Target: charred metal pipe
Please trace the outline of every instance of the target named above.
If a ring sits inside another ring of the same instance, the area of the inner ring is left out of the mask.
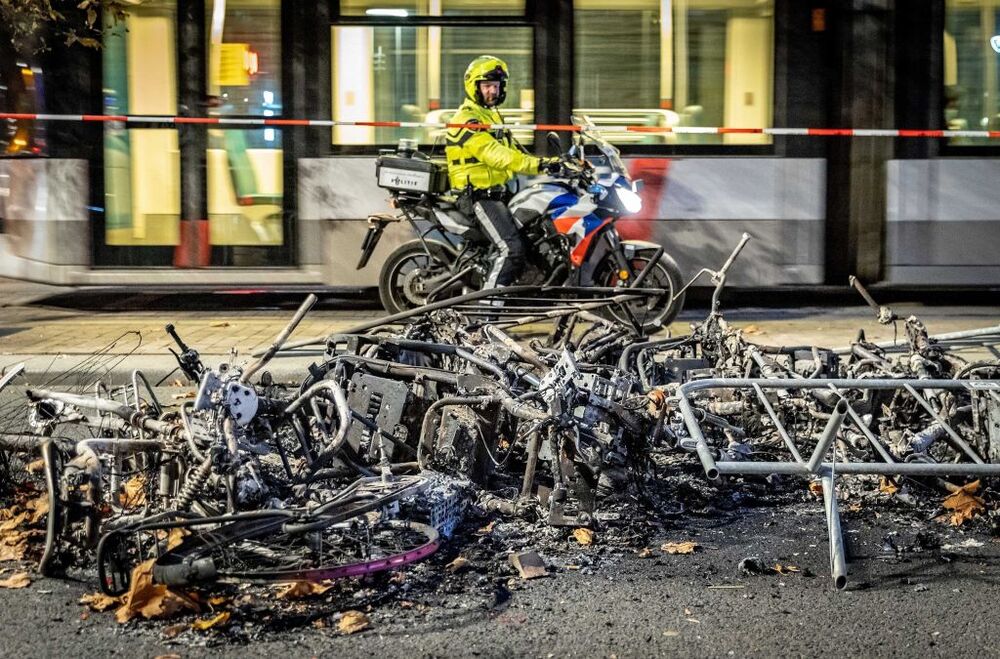
[[[682,394],[678,398],[678,406],[687,426],[689,433],[696,442],[696,451],[707,477],[713,481],[718,479],[720,472],[711,451],[701,430],[693,409],[687,398],[683,393],[683,386],[681,387]]]
[[[653,265],[657,263],[664,252],[663,246],[659,246],[649,259],[647,267],[643,268],[635,279],[630,283],[629,288],[640,288],[648,275],[653,269]]]
[[[523,361],[546,371],[548,367],[533,350],[525,347],[515,341],[507,334],[498,328],[492,325],[485,325],[482,330],[488,337],[495,340],[515,354]]]
[[[771,404],[760,385],[756,384],[753,387],[758,399],[764,407],[768,414],[771,420],[789,451],[797,463],[803,463],[803,459],[800,454],[794,442],[787,432],[774,410]]]
[[[322,391],[328,391],[333,394],[334,403],[338,413],[338,429],[336,434],[330,441],[329,445],[320,452],[314,464],[320,466],[339,452],[347,436],[352,420],[351,412],[343,388],[334,380],[323,380],[310,387],[285,408],[284,414],[292,414],[306,401]]]
[[[837,590],[843,590],[847,584],[847,574],[843,538],[834,480],[831,474],[824,474],[821,479],[829,538],[831,574],[834,580],[834,584]]]
[[[849,406],[846,400],[842,399],[837,404],[834,411],[824,429],[808,464],[808,467],[811,472],[816,473],[823,461],[824,456],[835,438],[843,422]]]
[[[245,383],[258,371],[266,365],[281,348],[304,317],[316,303],[318,299],[314,294],[310,294],[298,309],[293,317],[271,345],[259,358],[259,359],[244,371],[240,378],[240,382]]]
[[[918,462],[896,463],[850,462],[822,463],[814,473],[807,465],[790,462],[748,462],[721,462],[716,465],[719,473],[727,475],[759,475],[764,476],[772,474],[808,476],[831,471],[841,475],[869,474],[891,476],[1000,476],[1000,464],[948,463],[928,463]]]
[[[527,448],[527,461],[522,482],[521,497],[526,498],[530,496],[531,492],[531,486],[533,482],[537,464],[540,442],[540,432],[537,430],[531,434]]]
[[[458,386],[458,375],[441,369],[403,365],[383,360],[352,355],[338,355],[330,361],[351,363],[362,366],[367,370],[382,374],[413,379],[417,377],[454,386]]]
[[[957,433],[946,421],[940,414],[936,412],[924,398],[909,384],[904,384],[903,386],[926,412],[939,423],[943,426],[945,431],[950,439],[952,444],[974,462],[982,465],[983,461],[979,456]]]
[[[68,440],[56,439],[46,436],[40,435],[20,434],[2,433],[0,436],[0,449],[10,451],[32,451],[41,448],[46,442],[55,443],[67,449],[73,447],[73,442]]]
[[[30,400],[37,402],[43,400],[52,400],[85,409],[91,409],[111,414],[120,418],[135,428],[158,433],[168,434],[176,428],[173,424],[147,416],[137,409],[106,399],[41,389],[29,389],[25,391]]]

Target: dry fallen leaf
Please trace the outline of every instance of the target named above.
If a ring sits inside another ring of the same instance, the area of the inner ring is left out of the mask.
[[[879,485],[879,491],[884,494],[891,495],[895,494],[898,490],[897,485],[891,480],[885,477],[881,477]]]
[[[338,623],[338,628],[341,633],[346,634],[352,634],[364,630],[370,626],[370,620],[364,613],[354,610],[344,612]]]
[[[638,557],[643,559],[653,557],[654,553],[652,549],[648,547],[641,549],[637,554]]]
[[[16,529],[29,519],[29,512],[23,511],[14,515],[0,525],[0,534],[4,534],[15,530]]]
[[[44,470],[44,460],[40,458],[28,463],[25,468],[28,473],[38,473]]]
[[[26,502],[25,506],[31,513],[28,521],[31,524],[36,524],[46,517],[49,511],[49,503],[47,495],[42,495],[35,499],[30,500]]]
[[[192,399],[196,397],[196,392],[192,391],[181,392],[183,393],[172,394],[171,398],[174,400]]]
[[[214,596],[210,597],[207,601],[211,606],[220,606],[228,604],[232,599],[229,597],[223,596]]]
[[[30,578],[27,572],[19,572],[14,574],[4,580],[0,580],[0,588],[15,589],[26,588],[31,582]]]
[[[165,638],[170,639],[174,638],[191,627],[185,623],[177,623],[179,624],[170,625],[165,627],[160,630],[161,635]]]
[[[122,603],[122,597],[114,597],[101,593],[85,594],[79,599],[79,603],[87,606],[94,611],[102,612],[107,610]]]
[[[167,618],[183,610],[200,611],[200,607],[196,601],[186,594],[175,592],[163,585],[152,583],[152,567],[155,559],[151,559],[137,565],[133,570],[129,592],[124,596],[122,605],[115,613],[118,623],[124,623],[136,617],[142,617],[146,619],[160,619]]]
[[[742,330],[744,334],[756,334],[763,333],[761,328],[753,324],[745,326]]]
[[[573,532],[574,537],[579,544],[583,546],[588,546],[593,544],[593,531],[586,528],[576,528]]]
[[[808,488],[811,494],[820,498],[823,494],[822,485],[819,480],[811,480],[808,484]]]
[[[146,504],[146,497],[145,488],[146,484],[145,479],[141,476],[135,476],[124,483],[118,497],[120,505],[124,508],[135,508]]]
[[[470,561],[466,558],[459,555],[444,568],[449,572],[456,573],[466,568],[470,565]]]
[[[494,519],[489,522],[486,526],[482,527],[475,532],[475,535],[486,535],[490,534],[493,530],[497,521]]]
[[[215,328],[220,328],[229,327],[232,325],[227,321],[216,321],[209,324],[209,326]]]
[[[331,584],[309,582],[305,581],[296,581],[288,584],[282,587],[276,594],[277,599],[299,599],[317,595],[321,595],[332,588]]]
[[[0,533],[0,562],[5,561],[16,561],[25,559],[28,548],[28,542],[29,538],[35,535],[45,535],[40,531],[24,531],[19,530]]]
[[[957,526],[972,518],[980,512],[985,511],[985,505],[981,498],[974,496],[980,486],[980,481],[976,480],[966,485],[959,487],[945,498],[942,504],[946,510],[951,511],[950,515],[943,515],[937,518],[940,521],[946,521],[952,525]]]
[[[681,542],[667,542],[661,545],[661,550],[669,554],[693,554],[699,547],[698,543],[691,541],[683,541]]]
[[[783,565],[776,563],[773,568],[776,573],[782,575],[797,573],[801,571],[800,568],[793,565]]]
[[[213,617],[194,621],[191,625],[192,628],[198,631],[204,631],[219,626],[224,625],[229,621],[231,614],[229,611],[224,611]]]

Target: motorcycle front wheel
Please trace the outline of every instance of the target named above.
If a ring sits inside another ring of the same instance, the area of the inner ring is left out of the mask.
[[[644,333],[649,335],[666,328],[676,317],[683,307],[685,297],[684,293],[674,298],[683,286],[680,270],[673,258],[664,252],[655,263],[650,263],[655,251],[654,249],[638,250],[629,262],[635,276],[648,267],[654,268],[644,279],[641,288],[663,288],[664,294],[656,297],[630,303],[627,306],[635,318],[641,325]],[[595,280],[602,286],[615,287],[627,284],[619,278],[617,263],[613,256],[608,254]],[[631,321],[619,306],[613,305],[606,308],[609,318],[630,325]]]
[[[411,240],[399,246],[389,255],[380,271],[379,282],[379,298],[388,313],[395,314],[422,306],[427,303],[427,295],[433,288],[432,282],[440,279],[447,274],[445,263],[439,260],[446,257],[444,253],[435,258],[429,257],[421,240]],[[434,250],[436,244],[430,241],[427,246]]]

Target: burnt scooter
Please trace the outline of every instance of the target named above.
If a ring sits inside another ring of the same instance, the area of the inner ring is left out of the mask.
[[[631,304],[629,310],[649,333],[670,324],[685,302],[680,271],[674,259],[654,242],[622,239],[616,228],[616,220],[642,210],[637,182],[632,181],[617,149],[591,130],[582,131],[564,157],[561,175],[540,177],[514,195],[508,204],[527,247],[526,265],[516,284],[660,288],[664,294]],[[399,246],[386,258],[379,276],[379,297],[390,314],[483,288],[496,251],[475,220],[459,210],[457,192],[449,189],[447,165],[415,150],[413,141],[402,141],[399,150],[382,152],[377,163],[378,186],[388,190],[398,214],[371,215],[358,269],[366,266],[388,223],[408,221],[419,236]],[[548,141],[557,151],[562,150],[557,135],[549,132]]]

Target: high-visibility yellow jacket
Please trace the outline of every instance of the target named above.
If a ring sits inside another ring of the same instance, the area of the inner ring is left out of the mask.
[[[508,130],[481,130],[470,128],[450,128],[446,134],[446,154],[451,187],[457,189],[465,188],[469,184],[478,189],[485,189],[504,184],[518,173],[532,175],[539,174],[539,159],[522,151]],[[448,123],[474,123],[486,125],[503,123],[499,112],[493,108],[485,108],[467,99]]]

